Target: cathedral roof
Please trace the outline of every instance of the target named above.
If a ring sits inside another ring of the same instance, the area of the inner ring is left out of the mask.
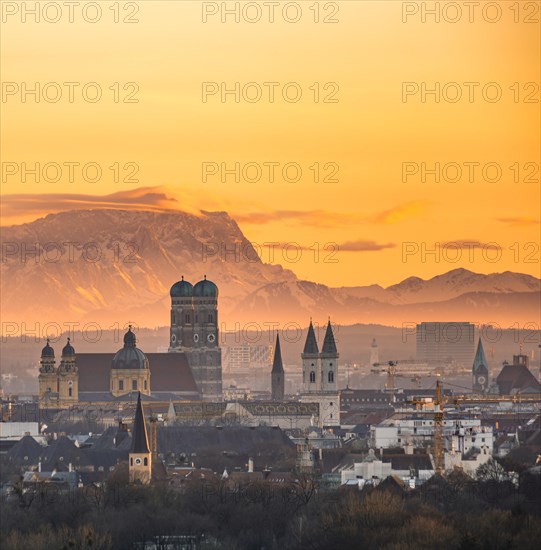
[[[478,343],[476,354],[474,360],[472,369],[474,373],[478,371],[482,365],[488,371],[488,364],[485,355],[482,343],[481,338],[479,338]]]
[[[147,434],[146,425],[141,402],[141,395],[139,392],[133,427],[131,453],[150,453]]]
[[[75,355],[75,351],[73,347],[70,342],[70,338],[68,336],[66,345],[63,349],[62,352],[62,356],[65,357],[69,356],[73,356]]]
[[[318,354],[319,352],[318,345],[316,339],[312,322],[311,320],[309,326],[306,340],[303,352],[303,354]]]
[[[336,354],[337,350],[331,324],[329,319],[324,339],[322,350],[322,354]]]
[[[218,288],[212,281],[208,280],[205,275],[204,280],[197,282],[193,288],[193,297],[209,297],[218,298]]]
[[[54,358],[54,349],[50,346],[49,341],[47,338],[46,345],[42,350],[41,355],[43,357],[50,357]]]
[[[284,372],[281,353],[281,349],[279,337],[277,333],[274,355],[272,371],[274,373],[282,373]]]
[[[112,361],[111,368],[114,369],[148,369],[149,367],[148,359],[142,351],[136,347],[136,335],[131,331],[131,324],[128,331],[124,337],[124,347],[119,350],[115,355]]]
[[[185,281],[183,275],[181,280],[173,284],[170,290],[170,295],[172,298],[177,297],[192,297],[193,293],[193,285],[187,281]]]
[[[151,374],[153,396],[162,392],[196,392],[197,388],[185,353],[150,353],[145,354]],[[113,353],[78,353],[77,358],[77,364],[79,375],[79,395],[83,392],[110,392],[110,368],[115,356]]]

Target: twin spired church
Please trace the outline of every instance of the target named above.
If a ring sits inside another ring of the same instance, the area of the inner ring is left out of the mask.
[[[54,350],[48,341],[41,354],[39,379],[39,399],[41,408],[65,408],[81,402],[99,402],[123,400],[133,392],[140,392],[148,398],[159,400],[191,400],[222,401],[222,387],[221,350],[218,344],[218,287],[206,277],[194,285],[183,279],[175,283],[170,289],[171,305],[170,338],[168,353],[145,353],[138,347],[135,333],[130,328],[124,336],[124,346],[115,353],[89,353],[77,354],[69,339],[62,351],[58,366]]]

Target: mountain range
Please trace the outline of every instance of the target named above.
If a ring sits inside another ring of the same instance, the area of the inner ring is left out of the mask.
[[[335,288],[300,279],[291,271],[280,266],[263,263],[234,220],[226,212],[201,212],[200,216],[179,212],[158,212],[97,209],[64,212],[49,215],[30,223],[2,228],[2,261],[0,267],[1,314],[3,323],[24,323],[31,329],[37,323],[97,323],[103,327],[125,326],[127,322],[149,327],[169,325],[169,287],[182,276],[194,284],[206,275],[218,285],[220,293],[219,312],[222,329],[234,330],[249,322],[299,323],[304,327],[311,316],[321,321],[329,317],[340,324],[373,323],[395,326],[423,321],[464,321],[497,323],[504,327],[534,323],[539,327],[541,304],[541,281],[533,276],[511,272],[482,275],[463,269],[455,269],[427,280],[413,276],[386,288],[377,285]]]

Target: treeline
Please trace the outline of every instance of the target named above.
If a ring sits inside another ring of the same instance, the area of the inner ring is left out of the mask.
[[[332,550],[343,549],[412,550],[439,548],[462,550],[523,549],[537,548],[541,535],[541,476],[528,474],[521,476],[519,487],[508,480],[498,481],[492,476],[474,482],[462,475],[451,475],[446,479],[435,477],[417,490],[405,492],[390,480],[377,487],[360,492],[356,487],[323,492],[315,479],[305,475],[299,476],[299,483],[292,485],[253,483],[240,489],[225,481],[206,484],[196,481],[174,488],[164,485],[145,487],[128,485],[124,474],[112,474],[108,484],[63,492],[46,483],[27,491],[18,483],[14,492],[2,502],[0,547],[5,550],[129,549],[144,541],[163,541],[164,537],[183,535],[193,541],[194,549],[260,550],[297,549]]]

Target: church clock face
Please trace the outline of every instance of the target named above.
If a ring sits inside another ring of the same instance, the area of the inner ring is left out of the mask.
[[[199,340],[199,336],[196,332],[193,336],[194,343],[195,342],[197,343]]]
[[[140,458],[135,458],[134,462],[136,466],[137,464],[139,467],[142,463],[142,459]]]
[[[207,339],[209,343],[213,343],[215,340],[215,335],[211,333],[207,337]]]
[[[171,338],[171,342],[174,343],[176,342],[177,338],[175,334],[172,334]]]
[[[486,378],[483,376],[479,376],[477,380],[480,385],[482,385],[486,382]]]

